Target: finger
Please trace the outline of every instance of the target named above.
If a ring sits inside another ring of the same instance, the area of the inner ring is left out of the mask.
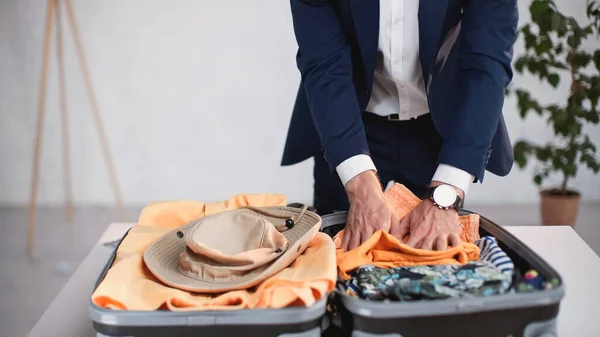
[[[388,228],[388,232],[391,231],[392,227],[396,227],[400,222],[400,220],[396,214],[394,213],[393,212],[390,221],[389,219]]]
[[[342,246],[346,252],[347,251],[349,250],[350,241],[352,237],[353,234],[351,230],[346,229],[343,234],[342,241]]]
[[[353,236],[349,242],[349,249],[347,250],[352,250],[358,247],[362,243],[361,240],[361,236],[360,232],[355,232]]]
[[[447,249],[448,240],[449,236],[446,234],[441,234],[443,235],[439,235],[435,241],[435,250],[439,251],[443,251]]]
[[[373,229],[371,228],[364,228],[360,233],[359,238],[357,243],[357,247],[361,245],[371,237],[374,233]]]
[[[430,236],[431,237],[427,237],[422,240],[422,244],[420,248],[426,250],[433,250],[434,238]],[[418,246],[415,248],[419,248]]]
[[[415,233],[411,233],[410,237],[406,244],[409,246],[416,248],[420,248],[416,246],[422,241],[423,237],[416,232]]]
[[[399,220],[393,222],[390,229],[390,234],[399,239],[399,240],[403,240],[403,239],[409,232],[409,222],[407,221]]]
[[[349,251],[359,246],[360,244],[360,232],[352,232],[352,236],[351,234],[348,238],[348,241],[344,247],[345,251]]]
[[[449,235],[448,240],[450,246],[452,247],[456,247],[460,245],[460,239],[458,235],[459,234],[453,233]]]
[[[344,247],[344,251],[346,251],[346,252],[350,250],[352,245],[352,240],[354,240],[354,238],[357,234],[359,234],[352,230],[348,230],[348,228],[346,228],[346,230],[344,232],[344,237],[342,241],[342,246]]]

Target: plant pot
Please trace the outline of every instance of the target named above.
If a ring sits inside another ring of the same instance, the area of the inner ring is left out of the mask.
[[[581,197],[580,192],[568,190],[566,194],[557,189],[551,189],[549,190],[544,190],[540,192],[541,202],[541,210],[542,224],[547,226],[558,225],[565,225],[574,226],[578,215],[579,207]]]

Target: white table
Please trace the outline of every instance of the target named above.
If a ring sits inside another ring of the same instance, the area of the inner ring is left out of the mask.
[[[524,227],[505,227],[513,234],[536,252],[560,273],[566,286],[566,294],[561,304],[558,320],[558,332],[560,337],[575,337],[600,336],[600,321],[596,312],[600,307],[600,259],[572,228],[567,226],[553,227],[528,226]],[[133,225],[128,223],[118,223],[110,225],[104,234],[59,293],[31,331],[29,337],[63,336],[70,337],[96,336],[88,315],[89,303],[94,284],[102,268],[112,252],[111,248],[102,245],[104,243],[119,239]]]

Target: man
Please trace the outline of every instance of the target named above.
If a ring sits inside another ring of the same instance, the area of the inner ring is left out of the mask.
[[[500,176],[508,175],[513,163],[512,149],[502,115],[505,88],[512,78],[512,49],[517,33],[518,12],[515,0],[290,0],[296,39],[298,44],[297,64],[303,78],[292,116],[281,165],[291,165],[314,156],[314,205],[320,213],[349,209],[344,239],[346,250],[358,246],[378,230],[383,229],[400,238],[410,234],[407,244],[417,248],[439,250],[459,244],[457,210],[472,182],[482,182],[485,170]],[[424,201],[402,220],[397,220],[383,194],[382,186],[390,181],[404,184]]]

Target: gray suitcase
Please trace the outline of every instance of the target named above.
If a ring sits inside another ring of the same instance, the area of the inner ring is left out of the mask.
[[[323,331],[329,326],[329,321],[326,316],[327,304],[327,298],[323,298],[311,307],[305,308],[298,307],[282,309],[253,309],[230,311],[175,312],[167,311],[119,311],[101,308],[90,301],[90,316],[98,337],[114,337],[118,336],[139,337],[181,337],[214,336],[223,337],[227,336],[286,337],[319,337]],[[114,262],[117,246],[128,235],[125,234],[114,250],[97,280],[95,288],[99,285]],[[289,204],[291,208],[299,204]]]
[[[564,296],[564,287],[559,274],[535,253],[506,230],[481,215],[480,226],[480,236],[491,235],[497,238],[500,246],[514,262],[515,269],[523,273],[530,269],[536,269],[545,280],[558,279],[558,285],[551,289],[527,293],[520,292],[472,299],[450,299],[430,301],[386,302],[386,303],[353,298],[335,290],[331,305],[335,308],[332,317],[332,322],[340,328],[340,335],[355,337],[428,337],[432,336],[489,337],[556,337],[556,317],[559,311],[560,302]],[[344,227],[347,213],[342,212],[323,216],[323,225],[322,230],[333,236]]]

